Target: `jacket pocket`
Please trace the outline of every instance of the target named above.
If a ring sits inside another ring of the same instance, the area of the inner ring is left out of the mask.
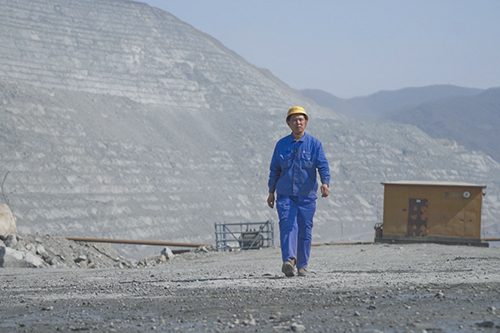
[[[301,157],[302,167],[307,169],[312,168],[314,163],[313,162],[312,158],[311,153],[307,152],[303,152]]]
[[[282,169],[289,169],[292,165],[294,156],[291,153],[289,154],[280,155],[281,159],[281,165]]]

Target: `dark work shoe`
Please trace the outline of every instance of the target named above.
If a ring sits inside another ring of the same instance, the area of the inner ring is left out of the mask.
[[[308,275],[309,274],[307,270],[305,269],[307,268],[299,268],[298,271],[298,276],[300,276],[304,277]]]
[[[285,276],[289,277],[293,277],[294,275],[294,267],[291,261],[285,261],[282,266],[282,271],[285,275]]]

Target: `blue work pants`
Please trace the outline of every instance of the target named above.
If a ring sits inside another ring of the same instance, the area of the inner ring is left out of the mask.
[[[306,197],[284,196],[278,195],[276,202],[277,209],[279,217],[280,239],[283,262],[293,259],[296,259],[297,268],[306,268],[308,265],[311,247],[313,220],[316,208],[316,198]]]

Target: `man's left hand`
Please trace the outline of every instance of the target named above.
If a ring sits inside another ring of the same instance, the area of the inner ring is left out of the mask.
[[[321,189],[322,197],[328,197],[329,193],[329,186],[326,184],[322,184]]]

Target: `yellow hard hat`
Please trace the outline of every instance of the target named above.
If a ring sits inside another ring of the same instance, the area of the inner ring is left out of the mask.
[[[287,120],[289,119],[291,115],[296,114],[302,114],[305,116],[306,120],[308,120],[308,116],[306,112],[303,107],[297,106],[293,106],[295,107],[290,108],[287,114]]]

